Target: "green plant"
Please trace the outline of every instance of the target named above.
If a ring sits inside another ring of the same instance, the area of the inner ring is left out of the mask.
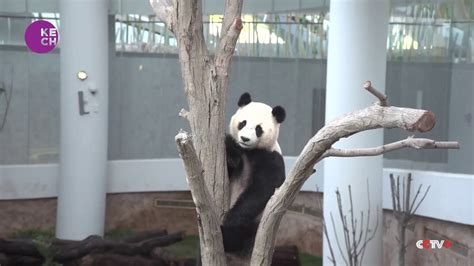
[[[15,231],[9,234],[8,237],[14,239],[31,239],[36,248],[43,258],[44,260],[41,266],[59,266],[63,264],[55,263],[53,259],[54,255],[54,250],[51,245],[54,237],[54,234],[52,230],[48,230],[35,228],[30,228],[28,229],[23,229]]]
[[[44,261],[41,266],[58,266],[63,265],[55,262],[54,261],[54,250],[52,247],[52,238],[45,236],[41,236],[41,235],[36,237],[33,241],[34,244],[38,251],[44,259]]]
[[[179,258],[194,258],[198,256],[199,244],[199,236],[195,235],[190,235],[192,236],[186,236],[183,240],[179,242],[164,248],[165,250],[169,252],[173,255]]]
[[[52,230],[48,230],[35,228],[30,228],[28,229],[22,229],[15,231],[14,231],[9,234],[8,233],[8,238],[17,239],[35,239],[39,237],[43,237],[51,239],[55,236]]]
[[[299,258],[302,266],[321,266],[323,265],[321,257],[314,256],[306,253],[299,253]]]
[[[113,240],[119,240],[123,238],[132,236],[136,234],[136,231],[130,228],[118,228],[114,229],[111,229],[106,231],[104,235],[105,238]]]

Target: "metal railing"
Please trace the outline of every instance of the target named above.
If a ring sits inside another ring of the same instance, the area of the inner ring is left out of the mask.
[[[271,22],[270,22],[243,21],[243,28],[236,46],[236,55],[241,56],[270,57],[301,58],[326,58],[327,52],[326,31],[324,31],[322,23]],[[162,53],[177,53],[177,46],[175,38],[165,25],[164,23],[160,22],[133,20],[122,20],[115,23],[116,47],[118,51],[151,52]],[[205,39],[211,54],[217,47],[220,36],[221,23],[206,21],[203,28]]]
[[[417,62],[474,62],[474,20],[455,21],[451,20],[437,20],[430,22],[392,22],[388,24],[387,54],[388,60],[394,61]],[[300,22],[287,19],[283,21],[257,21],[255,16],[250,15],[251,19],[244,20],[244,26],[236,46],[236,56],[323,59],[327,57],[327,41],[329,22]],[[163,22],[156,21],[151,17],[132,15],[117,15],[115,25],[115,36],[116,50],[120,52],[167,53],[177,53],[177,46],[176,39]],[[42,16],[17,16],[13,17],[2,15],[0,19],[0,45],[24,45],[23,36],[23,30],[32,21],[38,19]],[[205,39],[211,53],[216,49],[220,36],[221,22],[206,21],[203,28]],[[42,18],[47,19],[60,28],[59,15]]]

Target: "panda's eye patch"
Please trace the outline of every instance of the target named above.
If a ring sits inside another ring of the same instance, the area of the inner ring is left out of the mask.
[[[256,135],[257,137],[261,137],[262,133],[263,135],[263,130],[261,126],[259,125],[258,125],[255,130],[256,130]]]
[[[238,130],[240,130],[245,127],[246,123],[246,120],[244,120],[238,123]]]

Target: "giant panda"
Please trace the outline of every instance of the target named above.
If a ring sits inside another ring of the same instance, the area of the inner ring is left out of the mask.
[[[261,214],[270,198],[285,179],[285,169],[284,162],[278,141],[279,129],[280,125],[285,119],[286,114],[284,108],[277,106],[273,108],[266,104],[252,101],[249,93],[243,93],[238,102],[238,109],[230,120],[229,131],[225,140],[228,172],[229,176],[231,198],[229,211],[225,215],[221,227],[225,252],[239,256],[247,256],[252,249]]]

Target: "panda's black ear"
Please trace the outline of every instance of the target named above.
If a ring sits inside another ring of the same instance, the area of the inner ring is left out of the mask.
[[[242,94],[239,99],[238,104],[239,107],[242,107],[250,103],[251,102],[251,98],[250,94],[246,92],[247,93]]]
[[[279,106],[277,106],[272,109],[272,113],[278,123],[282,123],[285,119],[286,117],[286,113],[283,107]]]

